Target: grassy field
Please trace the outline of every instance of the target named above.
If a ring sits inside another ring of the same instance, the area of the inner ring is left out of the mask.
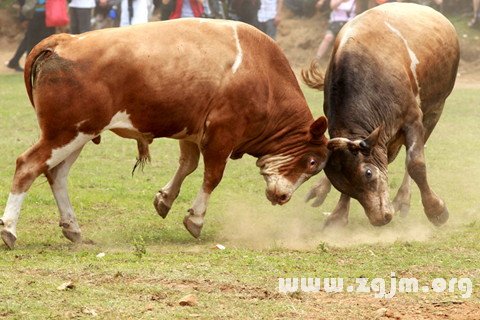
[[[216,319],[241,318],[370,319],[374,318],[429,319],[480,319],[480,204],[478,190],[480,175],[478,128],[480,122],[479,89],[456,89],[448,101],[444,114],[426,148],[430,182],[434,189],[448,204],[451,218],[445,227],[436,228],[429,224],[422,210],[418,189],[414,187],[411,212],[405,220],[397,217],[388,225],[380,228],[371,227],[358,203],[352,204],[350,224],[345,230],[330,233],[320,231],[326,212],[333,210],[339,194],[333,190],[322,208],[312,208],[302,200],[317,177],[305,183],[285,207],[271,206],[264,196],[264,182],[252,157],[229,162],[222,182],[212,196],[201,240],[194,240],[183,227],[182,220],[200,187],[203,171],[201,167],[186,180],[179,197],[166,220],[157,215],[152,204],[154,194],[170,179],[176,168],[178,153],[177,141],[166,139],[155,141],[151,147],[152,163],[132,177],[131,170],[135,162],[136,142],[105,133],[100,146],[88,144],[72,169],[69,182],[70,196],[83,232],[84,244],[74,245],[64,239],[58,226],[59,215],[45,177],[37,179],[26,198],[18,227],[18,239],[15,250],[0,249],[0,317],[16,319],[100,318],[113,319],[207,318]],[[458,290],[452,293],[399,293],[392,299],[377,299],[370,293],[302,293],[282,294],[277,291],[279,277],[342,277],[350,285],[358,277],[387,279],[387,288],[392,271],[399,277],[416,277],[422,285],[429,285],[434,278],[454,278],[469,277],[473,282],[473,296],[463,300]],[[16,157],[37,140],[38,132],[34,111],[28,103],[21,75],[2,75],[0,79],[0,209],[4,209],[14,170]],[[391,197],[402,181],[403,154],[390,168]],[[320,115],[322,94],[306,89],[305,93],[315,115]],[[180,306],[179,299],[193,293],[199,301],[195,306]],[[62,290],[57,287],[71,281],[71,289]],[[225,250],[215,249],[216,244],[225,245]]]

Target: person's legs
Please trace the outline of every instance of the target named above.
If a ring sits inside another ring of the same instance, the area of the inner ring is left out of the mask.
[[[72,7],[71,6],[69,10],[70,20],[70,33],[72,34],[76,34],[80,33],[79,31],[79,27],[78,12],[79,8]]]
[[[321,60],[330,47],[330,46],[333,42],[335,38],[333,34],[330,30],[327,30],[327,31],[322,41],[317,50],[316,57],[317,60]]]
[[[76,8],[77,10],[77,20],[78,24],[77,33],[78,34],[90,31],[91,29],[91,23],[92,9],[90,8]]]
[[[33,17],[30,22],[28,26],[27,33],[26,38],[27,36],[27,53],[31,51],[35,45],[45,38],[55,33],[55,27],[46,27],[45,22],[45,12],[35,12]]]
[[[277,31],[275,23],[275,19],[272,19],[265,22],[265,26],[266,30],[265,33],[271,37],[271,38],[275,40],[276,36],[276,31]]]
[[[473,17],[471,21],[468,23],[469,27],[473,27],[477,25],[479,23],[480,17],[480,10],[479,12],[480,6],[480,0],[472,0],[473,10]]]
[[[17,71],[22,71],[24,70],[20,67],[19,62],[24,53],[26,53],[27,49],[27,32],[25,32],[25,34],[16,51],[14,55],[7,63],[7,67],[13,69]]]

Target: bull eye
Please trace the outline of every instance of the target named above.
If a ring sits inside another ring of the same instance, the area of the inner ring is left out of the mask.
[[[316,166],[317,163],[315,159],[311,159],[310,162],[310,166]]]
[[[371,179],[372,175],[372,171],[369,169],[367,169],[365,173],[366,177],[369,179]]]

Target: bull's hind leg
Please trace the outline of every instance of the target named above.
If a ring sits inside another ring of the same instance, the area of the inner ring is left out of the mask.
[[[52,148],[52,146],[57,144],[51,141],[41,140],[29,149],[17,159],[16,167],[11,192],[9,196],[3,216],[0,220],[0,225],[5,226],[0,233],[3,241],[11,250],[14,246],[15,242],[17,238],[16,229],[22,203],[28,190],[36,178],[42,173],[48,174],[48,170],[52,169],[61,163],[76,150],[80,149],[83,145],[94,137],[93,135],[87,135],[82,133],[78,133],[71,132],[72,138],[69,143],[58,148]],[[66,135],[61,139],[67,139]]]
[[[407,217],[410,207],[411,191],[411,179],[408,173],[408,168],[407,168],[401,185],[393,201],[393,205],[395,212],[400,212],[401,217]]]
[[[424,211],[428,218],[433,224],[438,226],[443,224],[448,220],[449,214],[446,206],[442,199],[439,198],[430,187],[427,180],[427,176],[424,152],[424,128],[421,122],[417,121],[406,128],[407,166],[408,172],[420,189]]]
[[[46,172],[47,168],[46,162],[50,155],[51,150],[45,141],[39,141],[20,156],[18,158],[16,162],[16,168],[13,180],[11,191],[8,198],[3,216],[0,220],[0,225],[4,225],[0,233],[3,241],[7,246],[8,248],[13,249],[17,238],[16,228],[19,217],[22,204],[28,190],[34,181],[42,172]]]
[[[159,215],[164,218],[166,217],[174,201],[177,197],[184,179],[196,169],[198,165],[200,152],[198,147],[195,143],[186,141],[179,141],[180,149],[179,166],[174,176],[155,196],[154,201],[154,205]]]
[[[47,167],[46,162],[50,154],[51,150],[45,141],[40,141],[34,145],[18,157],[12,184],[12,188],[9,195],[3,216],[0,220],[0,225],[4,225],[2,230],[0,233],[3,241],[11,250],[15,246],[15,242],[17,239],[17,224],[20,214],[20,210],[28,190],[36,178],[43,172],[45,172]]]
[[[73,242],[81,242],[81,231],[77,222],[72,205],[69,199],[67,185],[67,179],[70,168],[78,157],[82,149],[82,147],[74,152],[58,165],[47,172],[46,175],[50,185],[53,194],[60,212],[60,219],[59,226],[62,227],[62,234],[68,239]]]

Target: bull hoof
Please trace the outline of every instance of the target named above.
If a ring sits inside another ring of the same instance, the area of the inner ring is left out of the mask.
[[[329,216],[325,222],[322,229],[324,230],[339,229],[345,228],[348,224],[348,219],[336,218],[330,218]]]
[[[184,217],[183,223],[185,227],[194,238],[199,238],[201,231],[203,227],[203,223],[197,223],[192,220],[193,216],[190,214]]]
[[[305,199],[305,202],[307,202],[313,199],[315,199],[314,200],[311,205],[313,207],[318,207],[323,204],[328,194],[328,190],[321,190],[323,189],[317,186],[310,189]]]
[[[73,231],[65,229],[62,229],[62,232],[65,237],[69,240],[74,243],[80,243],[82,239],[81,234],[81,232],[77,231]]]
[[[445,207],[443,211],[440,214],[436,215],[427,215],[427,216],[431,223],[438,227],[444,224],[448,221],[449,217],[449,212],[447,208]]]
[[[400,207],[399,211],[400,215],[401,218],[405,218],[407,217],[410,210],[410,204],[402,204]]]
[[[170,212],[171,207],[166,205],[163,198],[164,198],[165,194],[160,191],[161,192],[158,192],[154,199],[154,208],[155,206],[157,212],[161,217],[165,219],[168,214],[169,210]]]
[[[4,229],[0,233],[2,239],[6,246],[11,250],[13,249],[17,238],[16,237],[14,234],[9,231]]]

